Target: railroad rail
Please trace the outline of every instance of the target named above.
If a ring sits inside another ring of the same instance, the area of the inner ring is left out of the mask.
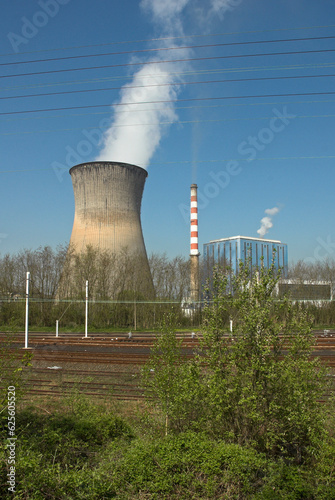
[[[110,398],[131,401],[143,399],[143,389],[140,384],[140,368],[148,361],[151,349],[158,336],[154,333],[132,333],[131,337],[126,333],[90,333],[86,339],[82,333],[72,334],[62,333],[57,337],[52,333],[45,333],[29,332],[29,346],[33,352],[32,367],[24,370],[24,378],[26,390],[26,397],[60,397],[77,390],[82,393],[100,398]],[[312,357],[317,356],[335,371],[335,330],[320,330],[314,332],[315,341],[313,346]],[[193,357],[199,346],[201,336],[185,332],[176,334],[182,342],[182,353],[185,358]],[[24,343],[24,332],[8,334],[0,332],[0,344],[10,340],[10,351],[15,355],[22,355]]]

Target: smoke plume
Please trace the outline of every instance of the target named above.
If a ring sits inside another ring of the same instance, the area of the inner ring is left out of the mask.
[[[272,217],[276,215],[280,210],[277,206],[272,208],[264,210],[267,215],[261,219],[261,226],[257,231],[257,232],[261,238],[263,238],[273,226]]]
[[[146,168],[159,144],[164,133],[171,124],[178,121],[174,103],[180,91],[181,78],[180,73],[189,67],[189,63],[163,63],[163,59],[169,54],[168,59],[185,59],[190,57],[191,53],[189,49],[179,49],[177,58],[174,51],[162,51],[163,57],[157,55],[146,61],[148,63],[135,73],[131,83],[123,86],[120,95],[120,100],[112,106],[114,112],[113,123],[104,135],[102,142],[102,149],[96,160],[101,161],[112,161],[132,163]],[[160,39],[154,47],[159,49],[173,46],[171,40],[163,40],[168,37],[183,37],[182,15],[190,0],[142,0],[140,6],[152,21],[154,30],[159,33]],[[226,8],[226,0],[207,0],[207,13],[220,12],[220,9]],[[137,62],[133,58],[131,62]]]
[[[162,63],[158,55],[145,62],[149,63],[137,71],[134,75],[131,83],[124,86],[121,91],[120,100],[114,108],[115,113],[112,126],[106,132],[103,139],[103,147],[97,159],[101,161],[105,160],[132,163],[146,168],[152,156],[160,143],[163,133],[170,125],[178,120],[174,103],[178,95],[180,79],[178,73],[182,71],[184,66],[182,63]],[[155,28],[166,36],[181,36],[183,32],[180,15],[189,0],[142,0],[141,7],[151,16]],[[178,59],[186,58],[189,53],[186,49],[180,49],[178,53]],[[175,55],[173,50],[168,52],[169,58],[173,59]],[[161,40],[159,47],[163,48],[167,41]],[[166,59],[166,51],[163,51],[164,56]]]

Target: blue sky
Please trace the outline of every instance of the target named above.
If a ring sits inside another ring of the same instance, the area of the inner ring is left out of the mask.
[[[288,0],[273,3],[266,0],[161,0],[127,1],[50,0],[6,2],[0,21],[0,95],[1,99],[0,130],[1,153],[0,176],[0,254],[69,242],[74,212],[73,192],[68,167],[101,157],[147,166],[149,172],[142,201],[142,224],[147,252],[166,252],[170,256],[189,254],[188,206],[190,183],[197,182],[199,190],[199,233],[200,247],[209,240],[239,235],[258,237],[262,219],[267,216],[266,209],[279,208],[265,237],[287,243],[290,262],[304,259],[311,262],[335,255],[334,197],[335,175],[334,167],[335,91],[335,31],[335,14],[332,1]],[[115,125],[112,133],[123,136],[121,144],[129,144],[124,158],[107,156],[116,153],[97,142],[108,125]],[[147,103],[136,108],[129,104],[125,114],[123,102],[134,98]]]

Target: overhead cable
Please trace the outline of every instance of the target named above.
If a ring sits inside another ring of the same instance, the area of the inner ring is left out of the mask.
[[[114,103],[113,106],[125,106],[147,104],[155,104],[175,102],[207,101],[213,100],[214,101],[218,100],[237,99],[257,98],[278,97],[292,97],[301,96],[324,95],[335,95],[335,91],[330,91],[326,92],[314,92],[292,93],[274,94],[252,95],[236,96],[236,95],[213,97],[186,98],[182,99],[161,100],[155,101],[145,101],[133,103],[134,102],[120,103]],[[64,110],[85,109],[105,107],[111,107],[110,103],[106,104],[100,104],[77,106],[51,108],[27,110],[19,111],[1,112],[0,116],[33,113],[56,111]]]
[[[335,52],[335,49],[318,49],[314,50],[279,52],[269,53],[241,54],[217,56],[178,59],[164,60],[144,61],[140,61],[118,64],[94,66],[77,68],[69,68],[54,70],[43,71],[5,75],[1,75],[0,78],[11,78],[27,76],[33,76],[47,74],[51,74],[69,72],[94,70],[110,68],[136,66],[147,66],[161,64],[168,64],[172,63],[201,61],[231,59],[240,58],[273,56],[294,55],[325,53],[331,53]]]
[[[261,40],[252,41],[234,42],[219,43],[213,44],[197,45],[162,47],[139,49],[125,51],[90,54],[85,54],[62,57],[39,59],[24,61],[0,63],[0,66],[5,66],[26,64],[50,62],[88,58],[121,55],[127,55],[137,53],[145,53],[162,52],[188,49],[211,48],[225,47],[253,45],[258,44],[281,43],[287,42],[310,41],[335,39],[335,36],[323,36],[321,37],[309,37],[299,38],[283,39]]]

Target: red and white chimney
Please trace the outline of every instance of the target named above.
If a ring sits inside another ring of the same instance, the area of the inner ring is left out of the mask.
[[[190,255],[199,255],[198,242],[198,214],[197,191],[197,185],[192,183],[191,188],[191,206],[190,210],[191,220],[190,251]]]
[[[199,259],[198,232],[198,214],[197,191],[197,185],[192,183],[191,189],[190,224],[190,290],[191,300],[194,302],[198,302],[200,297],[199,290]]]

